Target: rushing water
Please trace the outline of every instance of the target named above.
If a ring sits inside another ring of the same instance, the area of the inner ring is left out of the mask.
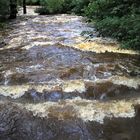
[[[28,16],[19,16],[17,20],[10,22],[10,28],[5,31],[1,31],[1,35],[4,39],[4,45],[0,45],[0,100],[1,112],[9,111],[8,115],[10,116],[11,111],[16,110],[18,114],[25,114],[23,129],[28,127],[27,134],[23,136],[23,133],[19,134],[14,133],[15,135],[11,134],[11,139],[3,134],[1,138],[8,140],[12,140],[16,137],[20,139],[47,140],[45,139],[54,140],[95,140],[119,140],[123,139],[127,140],[134,139],[138,140],[135,133],[129,134],[136,129],[137,125],[135,125],[128,129],[129,125],[134,123],[133,120],[135,113],[133,105],[140,103],[140,57],[138,53],[134,51],[124,50],[119,50],[119,44],[112,39],[98,37],[98,34],[93,27],[89,25],[85,22],[83,17],[68,15],[39,16],[34,14],[31,8]],[[0,124],[0,134],[6,131],[4,126]],[[31,119],[33,115],[35,119]],[[36,128],[31,128],[35,126]]]

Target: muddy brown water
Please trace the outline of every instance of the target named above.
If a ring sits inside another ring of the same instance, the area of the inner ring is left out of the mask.
[[[5,140],[27,140],[95,140],[136,140],[140,139],[139,133],[140,129],[139,124],[139,118],[136,114],[134,108],[135,105],[140,103],[140,55],[134,51],[120,50],[117,42],[111,39],[98,37],[98,34],[95,30],[95,28],[87,24],[82,17],[71,15],[37,16],[39,15],[34,14],[32,8],[30,8],[30,14],[25,16],[21,15],[16,20],[9,23],[9,29],[0,32],[2,38],[4,43],[0,46],[0,131],[0,139]]]

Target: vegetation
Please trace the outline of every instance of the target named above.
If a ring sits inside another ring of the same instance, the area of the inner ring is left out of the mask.
[[[8,14],[9,16],[9,10],[10,12],[9,5],[9,1],[1,0],[0,1],[0,20],[4,20],[7,16]]]
[[[64,13],[68,13],[72,11],[70,10],[74,8],[74,3],[72,1],[74,0],[40,0],[40,4],[42,7],[37,9],[37,12],[41,14],[55,14]]]
[[[82,15],[85,11],[83,10],[87,7],[91,0],[72,0],[72,1],[74,8],[72,10],[73,12],[79,15]]]
[[[68,13],[73,12],[80,15],[83,13],[84,13],[84,8],[89,5],[90,0],[40,0],[40,5],[42,5],[42,7],[37,10],[38,13],[43,14],[51,14],[64,13]]]
[[[0,3],[0,21],[2,21],[8,18],[8,16],[11,20],[12,19],[16,18],[17,10],[17,2],[19,1],[15,0],[10,0],[4,1],[6,0],[1,0]]]
[[[139,49],[140,51],[140,23],[140,1],[136,0],[94,0],[93,2],[89,3],[89,4],[84,10],[87,17],[94,21],[97,29],[103,36],[107,36],[112,37],[116,39],[122,43],[122,47],[127,48]]]
[[[17,15],[18,9],[18,5],[22,6],[20,5],[22,5],[24,9],[24,15],[26,12],[26,0],[10,0],[4,1],[6,0],[0,0],[0,22],[2,22],[8,19],[15,19]]]
[[[40,0],[26,0],[26,4],[29,5],[39,5],[40,4]]]

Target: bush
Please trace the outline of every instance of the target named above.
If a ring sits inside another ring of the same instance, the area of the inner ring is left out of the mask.
[[[26,0],[26,4],[29,5],[39,5],[40,4],[40,0]]]
[[[62,13],[71,13],[73,8],[75,7],[74,2],[73,4],[73,0],[64,0]]]
[[[104,36],[112,37],[116,39],[122,43],[122,47],[127,49],[130,48],[140,50],[140,26],[140,6],[139,8],[140,2],[137,0],[113,0],[94,0],[84,9],[85,15],[93,21],[94,19],[97,30]]]
[[[73,12],[77,14],[80,14],[84,12],[84,7],[88,5],[89,4],[89,0],[40,0],[40,2],[42,6],[42,7],[37,10],[37,12],[39,12],[41,14],[53,14],[64,13],[68,13]]]
[[[90,1],[91,0],[72,0],[72,3],[74,8],[72,10],[73,12],[80,15],[84,13],[85,6],[86,7],[87,7]]]
[[[0,0],[0,21],[5,19],[9,14],[9,9],[10,11],[9,6],[9,0],[5,1],[6,0]]]
[[[62,13],[63,9],[64,0],[41,0],[40,2],[42,6],[42,7],[37,10],[37,12],[39,12],[41,14],[53,14]]]

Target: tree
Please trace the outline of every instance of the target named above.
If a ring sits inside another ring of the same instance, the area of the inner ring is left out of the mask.
[[[6,0],[0,0],[0,21],[5,19],[9,14],[9,0],[5,1]]]
[[[8,18],[12,19],[15,19],[17,15],[17,0],[10,0],[10,17]]]
[[[26,0],[23,0],[23,13],[26,14],[27,13],[26,6]]]

